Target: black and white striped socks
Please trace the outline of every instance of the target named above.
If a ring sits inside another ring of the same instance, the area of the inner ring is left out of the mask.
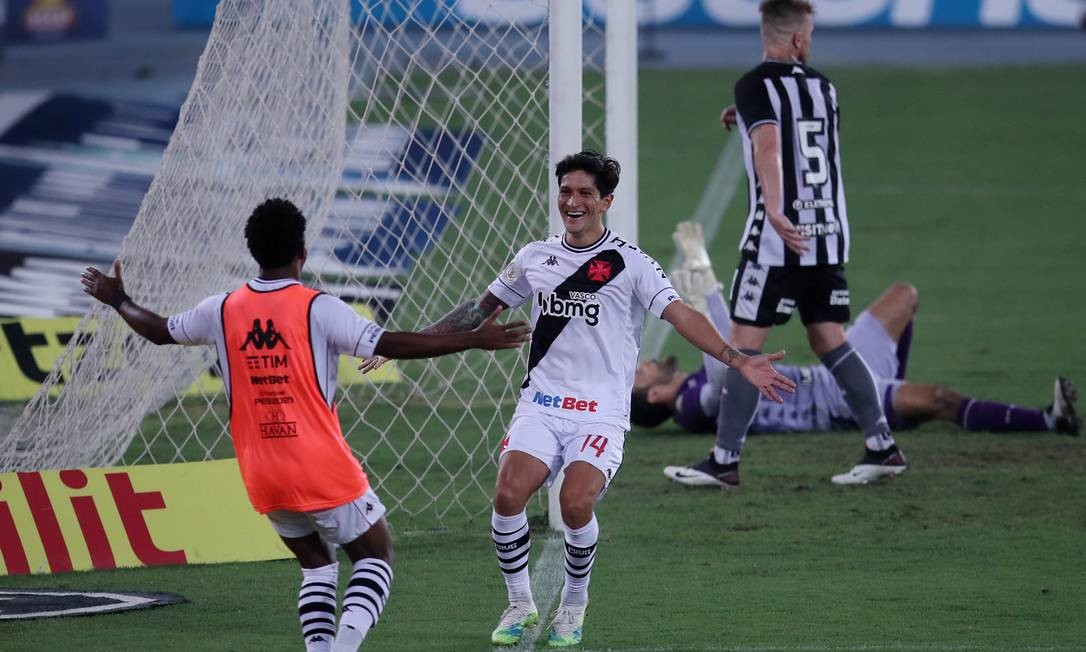
[[[513,516],[502,516],[496,512],[492,512],[492,534],[498,561],[506,582],[510,603],[533,603],[528,566],[531,541],[526,512],[523,511]]]
[[[338,561],[331,564],[313,569],[302,568],[303,577],[298,602],[298,611],[303,637],[307,652],[326,652],[331,650],[336,631],[335,623],[337,599]]]
[[[576,529],[565,527],[565,583],[561,598],[561,605],[587,605],[590,574],[595,560],[599,529],[595,514],[584,527]]]
[[[353,652],[358,649],[368,632],[378,621],[388,597],[393,577],[392,569],[386,562],[375,558],[365,558],[355,563],[351,577],[343,599],[343,605],[338,632],[335,637],[334,652]]]

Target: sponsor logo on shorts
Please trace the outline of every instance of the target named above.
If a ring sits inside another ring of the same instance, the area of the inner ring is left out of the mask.
[[[537,391],[533,397],[532,402],[542,406],[557,409],[580,412],[588,412],[593,413],[597,412],[598,402],[594,400],[587,400],[569,396],[551,395],[544,394]]]
[[[776,308],[776,313],[792,315],[796,306],[795,300],[788,298],[781,298]]]
[[[537,292],[537,302],[543,315],[566,318],[576,318],[583,319],[588,326],[598,325],[601,306],[595,293],[587,292],[570,291],[566,299],[553,292],[546,296],[543,292]]]
[[[829,305],[834,306],[846,306],[850,305],[850,295],[849,290],[845,289],[844,290],[838,289],[831,292],[829,299]]]

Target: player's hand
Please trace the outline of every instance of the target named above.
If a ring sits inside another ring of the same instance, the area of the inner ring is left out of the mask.
[[[757,388],[762,395],[768,399],[778,403],[784,403],[777,390],[793,393],[796,387],[795,383],[775,370],[770,363],[782,359],[786,353],[782,350],[772,354],[766,354],[749,357],[746,362],[737,368],[741,375],[749,382]]]
[[[376,355],[363,360],[361,364],[358,365],[358,370],[365,374],[371,371],[373,371],[379,368],[387,362],[390,359],[380,355]]]
[[[110,276],[93,267],[88,267],[81,273],[81,282],[84,292],[100,302],[108,304],[116,292],[124,292],[120,261],[119,258],[114,261],[112,266],[115,276]]]
[[[726,131],[731,131],[732,127],[737,126],[737,111],[735,106],[731,105],[723,109],[720,118],[722,124]]]
[[[499,307],[481,324],[471,332],[476,335],[477,341],[475,348],[492,350],[516,348],[529,341],[531,330],[526,321],[519,321],[500,324],[496,321],[502,312],[502,308]]]
[[[811,238],[803,234],[801,230],[786,217],[780,213],[772,213],[766,210],[766,217],[774,229],[782,239],[786,246],[795,253],[802,256],[808,251],[807,243]]]

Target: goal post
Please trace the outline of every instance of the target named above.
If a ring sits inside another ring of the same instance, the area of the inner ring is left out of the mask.
[[[420,330],[462,302],[479,296],[520,246],[555,231],[553,161],[590,143],[603,147],[604,98],[597,90],[604,73],[602,22],[592,12],[599,2],[528,0],[463,0],[457,3],[397,0],[308,0],[270,3],[222,0],[182,114],[120,255],[129,295],[162,315],[193,307],[204,296],[234,289],[257,271],[243,244],[242,226],[255,205],[271,195],[291,198],[306,214],[309,256],[303,281],[353,303],[357,311],[394,330]],[[227,428],[229,405],[214,371],[215,353],[206,347],[154,347],[129,331],[111,309],[96,305],[82,321],[50,376],[9,433],[0,433],[0,471],[196,461],[233,456]],[[410,523],[427,526],[488,513],[497,451],[518,397],[527,354],[476,352],[386,365],[372,376],[362,376],[350,360],[341,364],[337,407],[345,435],[390,509]],[[573,130],[552,127],[553,53],[574,49],[579,53],[564,64],[579,81],[566,87],[556,110],[580,114]],[[565,11],[566,29],[556,29],[551,10]],[[628,184],[630,163],[623,160],[623,182]],[[570,38],[569,48],[550,39]],[[577,141],[550,140],[560,133]]]

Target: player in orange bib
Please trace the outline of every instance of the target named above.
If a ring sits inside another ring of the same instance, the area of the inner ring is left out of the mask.
[[[260,268],[259,275],[232,292],[210,296],[190,310],[165,318],[134,303],[124,291],[119,261],[114,263],[114,277],[89,267],[81,276],[85,292],[114,308],[134,331],[155,344],[214,345],[230,403],[230,428],[242,478],[253,507],[267,518],[303,568],[298,614],[307,651],[356,650],[383,610],[392,582],[392,546],[384,508],[342,435],[334,399],[339,356],[406,358],[431,357],[475,348],[492,350],[517,347],[528,340],[529,328],[525,322],[497,324],[498,310],[473,331],[453,334],[389,332],[359,315],[342,300],[304,286],[298,281],[306,258],[304,215],[290,202],[279,198],[267,200],[255,208],[244,229],[248,247]],[[342,547],[354,566],[336,629],[338,566],[332,544]]]

